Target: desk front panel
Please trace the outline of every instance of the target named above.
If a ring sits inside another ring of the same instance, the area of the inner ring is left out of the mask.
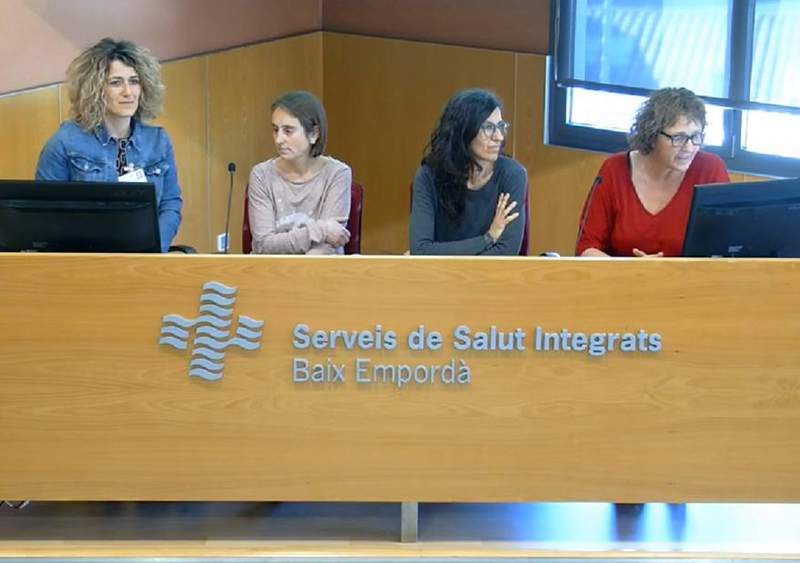
[[[800,261],[504,259],[333,257],[3,255],[0,266],[0,498],[46,500],[575,501],[800,501]]]

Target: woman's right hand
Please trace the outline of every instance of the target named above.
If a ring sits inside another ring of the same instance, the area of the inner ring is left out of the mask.
[[[328,219],[326,222],[326,231],[325,242],[336,248],[344,246],[350,239],[350,234],[348,230],[335,219]]]
[[[633,248],[632,251],[634,257],[643,258],[659,258],[664,256],[663,252],[661,251],[653,254],[649,254],[636,248]]]
[[[502,193],[498,199],[495,215],[489,228],[488,233],[495,244],[498,241],[506,226],[514,220],[519,217],[519,212],[512,213],[517,204],[516,200],[509,203],[510,195],[507,193]]]

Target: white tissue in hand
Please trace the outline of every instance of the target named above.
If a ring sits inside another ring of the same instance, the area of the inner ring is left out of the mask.
[[[288,232],[296,228],[306,226],[314,220],[311,217],[304,213],[297,212],[286,216],[282,218],[276,223],[276,232]]]

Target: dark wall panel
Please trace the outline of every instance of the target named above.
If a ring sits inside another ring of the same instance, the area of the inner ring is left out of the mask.
[[[0,60],[3,66],[0,72],[0,94],[61,81],[68,64],[79,52],[106,36],[131,39],[150,48],[159,59],[172,59],[321,29],[321,0],[1,0],[0,5]]]
[[[323,0],[323,30],[450,44],[505,50],[526,53],[547,54],[549,43],[549,0]]]

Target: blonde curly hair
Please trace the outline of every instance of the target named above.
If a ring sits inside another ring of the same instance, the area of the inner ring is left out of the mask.
[[[92,131],[103,122],[105,112],[104,89],[106,85],[108,69],[112,62],[117,60],[134,69],[138,74],[142,89],[137,110],[133,117],[137,119],[154,119],[160,115],[165,88],[160,76],[160,65],[155,57],[146,49],[126,40],[117,41],[110,38],[105,38],[82,53],[72,61],[68,68],[66,85],[71,106],[72,118],[85,131]]]

